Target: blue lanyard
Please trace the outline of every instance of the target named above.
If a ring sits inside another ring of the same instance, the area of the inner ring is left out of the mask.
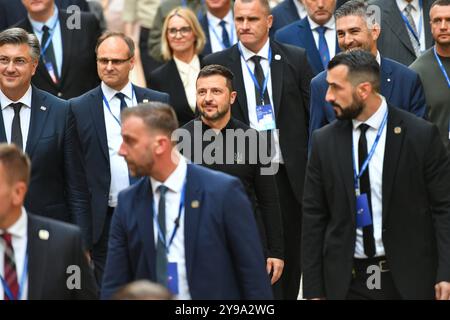
[[[209,26],[213,32],[213,33],[215,37],[218,41],[223,49],[227,49],[226,48],[223,42],[223,38],[222,40],[221,37],[219,37],[215,29],[215,26],[214,28],[208,20],[208,22]],[[231,23],[230,32],[230,45],[233,45],[234,43],[234,23]]]
[[[442,72],[447,82],[449,89],[450,87],[450,79],[443,65],[441,60],[437,54],[436,50],[436,46],[434,46],[433,49],[435,57]]]
[[[49,37],[44,45],[45,46],[41,46],[41,56],[44,57],[45,53],[49,46],[52,40],[55,30],[56,27],[59,21],[59,19],[56,19],[55,23],[53,24],[52,28],[50,28],[51,31]]]
[[[359,174],[357,173],[356,168],[354,143],[352,143],[352,154],[353,166],[354,176],[355,190],[357,195],[361,194],[360,193],[360,179],[364,172],[367,168],[370,161],[374,154],[376,148],[385,126],[386,125],[388,112],[386,110],[383,120],[379,129],[378,130],[376,138],[366,159],[363,163],[360,169]]]
[[[270,66],[272,58],[272,52],[270,46],[269,48],[268,59],[269,63],[269,67],[267,72],[265,76],[262,88],[260,86],[254,74],[248,65],[247,60],[246,62],[239,43],[238,47],[239,49],[240,54],[243,58],[248,71],[254,83],[254,84],[260,93],[260,96],[262,101],[262,105],[264,105],[264,93],[266,90],[270,72]]]
[[[102,95],[103,101],[113,118],[114,118],[119,125],[120,126],[121,126],[121,122],[120,121],[112,112],[109,104],[105,96],[102,91]],[[135,95],[134,88],[132,88],[132,95],[131,100],[133,105],[133,100]]]
[[[21,275],[18,291],[17,297],[14,297],[11,291],[11,290],[3,277],[1,275],[0,277],[5,293],[9,299],[10,300],[20,300],[20,299],[22,295],[28,271],[28,255],[26,254],[25,256],[23,270],[22,277]]]
[[[401,11],[401,15],[406,25],[409,30],[413,35],[419,46],[420,48],[420,39],[422,28],[423,23],[422,8],[422,0],[419,0],[419,17],[420,15],[418,30],[418,34],[415,33],[413,29],[406,16]]]
[[[153,213],[153,217],[156,225],[157,226],[158,236],[164,245],[166,249],[167,253],[169,253],[169,249],[173,241],[180,224],[180,221],[182,213],[184,206],[184,201],[186,186],[186,181],[183,185],[183,190],[182,188],[181,195],[179,209],[178,215],[175,221],[175,225],[173,229],[172,234],[170,238],[169,243],[167,244],[165,235],[163,235],[162,231],[159,224],[157,220],[157,215]],[[154,203],[154,213],[156,213],[157,212],[156,207],[156,203]]]

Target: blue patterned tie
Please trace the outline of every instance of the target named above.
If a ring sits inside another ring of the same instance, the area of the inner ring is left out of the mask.
[[[229,35],[226,28],[226,22],[223,20],[221,20],[220,23],[219,23],[222,28],[222,42],[226,49],[230,47],[230,42]]]
[[[158,219],[159,230],[162,234],[158,234],[157,240],[156,255],[156,274],[157,282],[163,286],[167,286],[167,265],[168,263],[166,247],[166,204],[165,206],[166,198],[166,193],[168,190],[167,186],[161,185],[158,188],[160,196],[158,207]],[[163,236],[163,239],[160,237]]]
[[[328,47],[327,42],[325,37],[325,33],[328,27],[320,26],[316,28],[316,30],[319,34],[319,52],[324,69],[327,69],[328,64],[330,60],[330,56]]]

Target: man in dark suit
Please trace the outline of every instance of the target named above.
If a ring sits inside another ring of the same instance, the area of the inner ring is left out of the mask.
[[[336,53],[340,52],[337,42],[335,20],[333,15],[335,8],[336,0],[325,0],[318,2],[314,0],[303,0],[307,11],[307,17],[286,26],[276,32],[275,39],[280,42],[300,47],[305,49],[312,69],[315,75],[325,70],[329,60],[333,58]]]
[[[380,93],[380,68],[374,56],[367,51],[358,50],[337,55],[329,64],[327,78],[329,85],[326,98],[333,106],[339,120],[315,132],[305,183],[303,226],[303,293],[306,298],[349,299],[450,299],[450,160],[435,126],[407,112],[388,105],[385,98]]]
[[[146,176],[119,194],[118,204],[113,217],[101,297],[108,299],[121,286],[138,279],[148,279],[164,285],[179,299],[272,299],[269,277],[266,272],[263,252],[250,202],[240,181],[236,178],[192,164],[187,164],[186,160],[176,151],[172,135],[178,127],[175,113],[169,105],[152,102],[148,104],[124,110],[121,117],[123,142],[119,153],[125,157],[133,176]]]
[[[282,279],[283,293],[281,298],[297,299],[301,273],[300,262],[301,203],[306,162],[308,138],[308,121],[309,87],[312,74],[304,49],[278,43],[269,39],[269,30],[272,23],[269,6],[266,1],[248,0],[237,0],[234,5],[235,23],[240,43],[228,49],[211,55],[205,58],[205,64],[220,64],[230,69],[234,75],[233,86],[238,94],[232,108],[232,116],[259,131],[268,131],[272,141],[271,146],[274,150],[272,164],[277,170],[276,176],[283,219],[285,255],[285,267]]]
[[[400,0],[396,1],[390,0],[370,0],[370,4],[378,7],[381,17],[380,25],[383,31],[378,40],[378,47],[382,55],[386,57],[408,66],[427,49],[431,47],[433,43],[430,26],[429,12],[433,0]]]
[[[100,32],[99,22],[92,13],[80,12],[79,19],[75,19],[71,15],[56,7],[53,0],[46,0],[38,2],[30,0],[22,0],[29,16],[16,25],[31,33],[35,33],[40,42],[42,52],[37,71],[32,80],[33,84],[39,88],[63,99],[67,99],[81,95],[99,84],[99,79],[95,69],[95,45]]]
[[[200,23],[205,34],[206,40],[205,46],[201,54],[205,56],[208,54],[224,50],[237,42],[237,38],[233,20],[233,13],[231,9],[231,0],[222,0],[218,1],[212,0],[205,0],[206,12],[199,20]]]
[[[81,235],[77,227],[64,223],[30,214],[23,206],[24,200],[30,180],[30,160],[17,146],[0,143],[0,276],[3,285],[0,291],[0,300],[23,300],[62,299],[66,300],[79,299],[95,299],[97,295],[95,283],[82,248]]]
[[[1,107],[0,118],[0,142],[15,143],[28,154],[32,161],[32,167],[30,187],[25,203],[25,207],[34,213],[64,221],[77,223],[82,229],[85,243],[89,244],[89,236],[88,223],[90,216],[87,187],[78,137],[76,132],[75,121],[68,102],[55,97],[30,85],[31,77],[36,71],[40,53],[39,42],[34,34],[28,34],[24,29],[14,28],[0,32],[0,103]]]
[[[257,131],[251,128],[240,121],[231,117],[231,106],[237,94],[232,87],[233,74],[226,68],[220,65],[210,65],[203,68],[198,75],[197,84],[197,107],[201,116],[191,121],[178,130],[181,134],[178,145],[180,151],[183,155],[194,163],[238,177],[241,181],[251,201],[262,242],[266,259],[266,268],[271,277],[271,284],[276,283],[281,276],[284,266],[283,234],[278,192],[274,175],[265,174],[265,166],[270,163],[270,159],[264,152],[263,142]],[[212,140],[207,139],[212,135]]]
[[[413,71],[399,63],[381,56],[377,49],[377,45],[376,41],[380,33],[380,29],[378,24],[372,24],[371,20],[366,16],[367,9],[367,5],[357,0],[352,0],[337,9],[335,14],[339,46],[344,52],[356,48],[360,48],[370,51],[376,58],[380,64],[381,76],[381,94],[387,99],[388,103],[392,105],[410,112],[420,117],[426,117],[426,102],[423,87],[419,76]],[[326,70],[318,75],[312,80],[311,85],[310,126],[310,136],[317,129],[335,120],[335,114],[331,105],[325,101],[325,97],[328,86],[326,79]]]
[[[97,281],[100,285],[107,253],[107,243],[111,218],[117,202],[117,196],[119,192],[129,186],[130,182],[127,165],[124,159],[117,154],[122,140],[120,133],[120,113],[123,108],[134,106],[142,102],[157,101],[169,103],[169,98],[167,94],[135,86],[129,81],[129,74],[134,66],[134,57],[135,47],[132,39],[121,33],[107,32],[99,38],[96,49],[97,55],[97,68],[98,74],[102,81],[101,85],[79,97],[71,100],[71,108],[75,116],[82,153],[84,157],[86,168],[87,181],[90,193],[92,218],[90,222],[92,231],[92,253],[95,266],[95,273]]]

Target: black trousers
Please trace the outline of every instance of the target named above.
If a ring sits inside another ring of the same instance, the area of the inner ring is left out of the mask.
[[[98,287],[101,290],[102,279],[106,261],[108,248],[108,243],[110,227],[113,212],[115,208],[108,207],[108,211],[106,216],[104,225],[102,233],[98,241],[94,244],[92,252],[92,259],[94,263],[94,273]]]
[[[285,263],[283,273],[281,278],[274,286],[274,295],[276,299],[281,299],[296,300],[298,296],[300,284],[301,272],[301,222],[302,216],[301,205],[297,200],[290,184],[285,166],[280,164],[276,178],[278,190],[283,223],[285,258]]]
[[[395,285],[385,257],[376,257],[378,258],[360,259],[354,259],[353,276],[349,291],[347,295],[347,300],[399,300],[401,297]],[[379,281],[374,281],[375,277],[379,277]],[[374,286],[375,283],[379,286]]]

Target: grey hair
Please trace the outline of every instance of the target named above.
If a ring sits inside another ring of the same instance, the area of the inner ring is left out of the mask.
[[[372,5],[369,6],[366,1],[362,0],[350,0],[338,8],[335,12],[335,20],[345,17],[350,16],[359,16],[365,20],[368,28],[372,29],[377,22],[372,18],[370,10],[374,10],[374,6]]]
[[[34,61],[38,61],[40,57],[40,47],[39,42],[37,38],[33,33],[29,33],[25,30],[20,28],[11,28],[0,32],[0,47],[7,44],[19,45],[26,44],[30,47],[30,55]]]

